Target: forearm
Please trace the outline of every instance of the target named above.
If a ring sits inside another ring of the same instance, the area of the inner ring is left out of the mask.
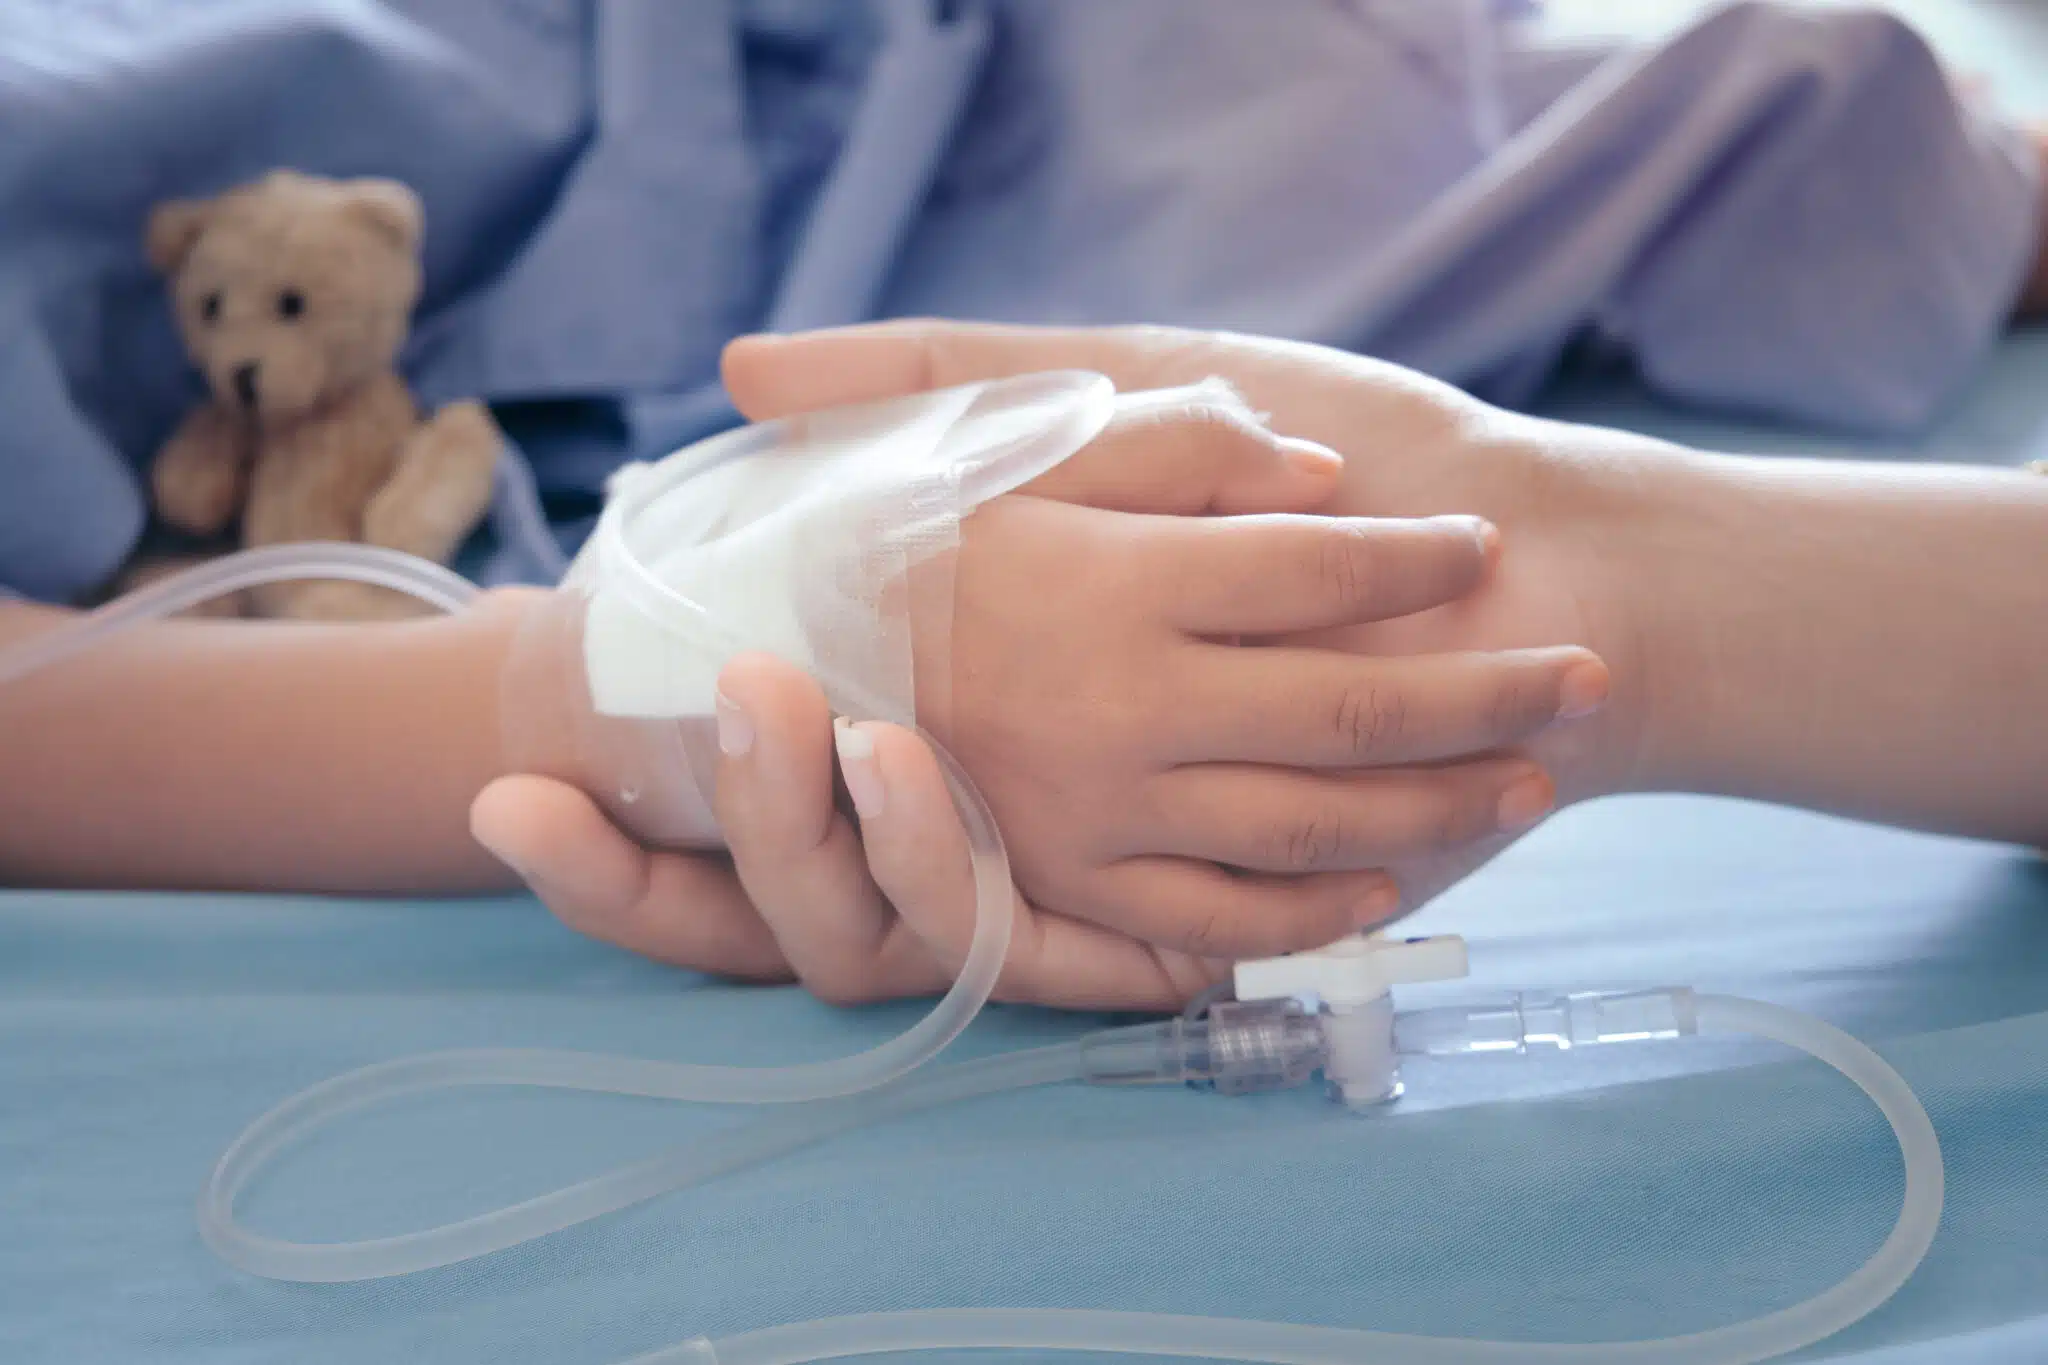
[[[0,690],[0,883],[377,893],[472,890],[511,885],[509,874],[468,836],[467,807],[478,790],[502,769],[496,702],[502,658],[520,607],[498,599],[460,617],[398,625],[327,626],[306,624],[178,621],[142,627]],[[0,608],[0,643],[49,625],[48,613]]]
[[[1648,507],[1616,534],[1624,548],[1614,565],[1642,633],[1644,720],[1633,785],[1765,799],[1921,828],[2015,842],[2048,843],[2048,478],[2016,472],[1945,467],[1861,465],[1687,455],[1641,486]]]

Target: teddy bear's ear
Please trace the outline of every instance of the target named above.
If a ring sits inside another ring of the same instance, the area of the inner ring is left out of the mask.
[[[146,255],[158,273],[168,276],[177,271],[205,229],[213,208],[211,202],[194,200],[173,200],[158,206],[149,217],[145,237]]]
[[[388,179],[362,178],[344,182],[341,186],[344,211],[389,238],[394,244],[409,252],[418,250],[423,230],[423,208],[417,195],[404,184]]]

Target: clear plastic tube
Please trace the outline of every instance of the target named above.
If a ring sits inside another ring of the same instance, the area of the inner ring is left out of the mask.
[[[89,648],[113,633],[152,620],[167,617],[205,602],[264,584],[300,580],[347,580],[395,590],[445,612],[456,612],[473,600],[480,589],[456,573],[431,561],[384,548],[345,542],[306,542],[247,550],[205,562],[134,591],[0,652],[0,685],[4,685]]]
[[[239,1137],[216,1166],[198,1202],[202,1239],[230,1264],[270,1278],[304,1282],[344,1282],[406,1274],[479,1257],[777,1157],[863,1126],[981,1094],[1076,1079],[1082,1062],[1078,1043],[1023,1051],[935,1069],[866,1092],[819,1100],[494,1212],[423,1231],[349,1243],[291,1243],[250,1231],[233,1219],[233,1200],[254,1174],[293,1143],[354,1110],[424,1091],[476,1085],[516,1085],[710,1102],[728,1099],[719,1077],[740,1069],[653,1062],[579,1053],[510,1049],[438,1053],[360,1069],[303,1092],[262,1117]]]
[[[1080,1072],[1080,1046],[1029,1051],[898,1080],[939,1053],[973,1020],[991,994],[1008,947],[1012,891],[1007,862],[986,805],[950,756],[928,736],[970,836],[977,890],[977,921],[969,953],[953,986],[917,1025],[874,1049],[825,1062],[758,1068],[692,1064],[548,1050],[488,1049],[427,1054],[359,1069],[303,1091],[259,1118],[225,1152],[201,1192],[197,1213],[201,1236],[224,1260],[252,1273],[294,1281],[339,1282],[404,1274],[483,1256],[797,1148],[850,1128],[969,1095],[1072,1078]],[[392,1238],[333,1244],[290,1243],[252,1232],[235,1222],[233,1201],[259,1169],[301,1138],[351,1112],[413,1093],[474,1085],[513,1085],[723,1104],[799,1104],[794,1118],[749,1125],[695,1149],[671,1153],[486,1215]]]
[[[1403,1012],[1395,1021],[1395,1050],[1402,1055],[1449,1056],[1526,1051],[1534,1045],[1567,1050],[1577,1047],[1680,1038],[1697,1032],[1696,994],[1685,988],[1606,993],[1593,992],[1564,995],[1518,995],[1498,1006],[1448,1007]]]
[[[1905,1167],[1905,1197],[1895,1228],[1865,1264],[1828,1290],[1791,1307],[1741,1323],[1670,1338],[1610,1343],[1523,1343],[1407,1335],[1229,1319],[1154,1314],[1052,1310],[953,1310],[863,1315],[813,1321],[710,1341],[702,1339],[639,1358],[633,1365],[786,1365],[879,1353],[1000,1348],[1175,1356],[1278,1365],[1699,1365],[1753,1365],[1822,1340],[1868,1314],[1898,1290],[1924,1257],[1941,1218],[1944,1178],[1938,1139],[1925,1111],[1900,1075],[1863,1043],[1824,1022],[1765,1003],[1704,994],[1696,997],[1701,1024],[1770,1039],[1803,1050],[1842,1073],[1875,1101],[1897,1135]]]

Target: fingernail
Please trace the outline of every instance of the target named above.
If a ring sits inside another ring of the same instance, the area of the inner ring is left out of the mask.
[[[853,725],[843,716],[835,719],[834,736],[842,775],[858,815],[863,819],[872,819],[882,812],[885,802],[885,787],[876,761],[873,740],[869,734]]]
[[[1442,524],[1457,525],[1466,529],[1473,537],[1484,556],[1491,560],[1498,549],[1500,541],[1500,532],[1491,522],[1481,517],[1466,515],[1456,515],[1437,518]]]
[[[721,691],[715,694],[715,710],[718,746],[725,756],[735,758],[743,756],[749,752],[754,742],[755,734],[753,723],[739,706]]]
[[[1344,460],[1337,453],[1325,447],[1306,442],[1296,441],[1288,444],[1285,450],[1285,459],[1296,472],[1322,481],[1341,474]]]
[[[1578,719],[1598,711],[1608,700],[1611,684],[1610,675],[1604,665],[1588,662],[1576,666],[1567,672],[1561,684],[1558,718],[1564,720]]]
[[[1383,923],[1392,917],[1400,909],[1401,899],[1398,889],[1390,884],[1372,891],[1357,906],[1354,913],[1354,923],[1358,928],[1367,929]]]
[[[490,837],[483,832],[472,827],[472,835],[482,847],[522,881],[530,884],[533,879],[527,868],[504,850]]]
[[[1554,803],[1554,789],[1546,774],[1536,773],[1517,780],[1504,791],[1497,804],[1497,822],[1503,832],[1518,832],[1533,827],[1549,813]]]

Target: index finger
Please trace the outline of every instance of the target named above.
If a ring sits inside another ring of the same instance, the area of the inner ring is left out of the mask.
[[[832,715],[819,685],[793,666],[768,656],[748,655],[729,661],[719,676],[719,704],[724,725],[714,803],[739,881],[800,980],[814,993],[833,1003],[856,1004],[943,987],[936,965],[915,938],[905,934],[896,913],[868,876],[858,834],[834,801]]]

